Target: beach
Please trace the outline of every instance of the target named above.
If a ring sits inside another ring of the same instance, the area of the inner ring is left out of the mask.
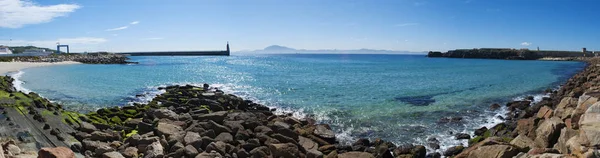
[[[4,74],[5,75],[10,72],[15,72],[20,70],[23,69],[35,67],[51,66],[62,65],[80,64],[82,63],[71,61],[63,61],[61,62],[0,62],[0,74]]]

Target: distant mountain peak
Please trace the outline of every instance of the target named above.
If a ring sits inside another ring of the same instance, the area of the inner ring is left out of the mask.
[[[266,51],[291,51],[295,50],[295,49],[283,46],[277,45],[273,45],[269,46],[263,49]]]

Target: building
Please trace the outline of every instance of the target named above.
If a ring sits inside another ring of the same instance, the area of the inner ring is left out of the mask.
[[[46,50],[42,49],[39,49],[33,48],[31,49],[27,49],[23,51],[23,54],[40,54],[47,53]]]
[[[12,54],[12,52],[9,47],[0,45],[0,54]]]

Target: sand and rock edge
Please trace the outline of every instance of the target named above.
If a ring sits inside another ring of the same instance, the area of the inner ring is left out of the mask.
[[[509,111],[504,123],[499,124],[490,129],[482,128],[469,135],[469,145],[452,147],[441,153],[426,154],[426,146],[405,144],[398,146],[392,143],[378,139],[359,139],[351,145],[340,144],[335,139],[335,134],[327,124],[318,124],[310,118],[297,119],[288,115],[276,115],[267,107],[209,87],[179,86],[164,87],[165,93],[156,97],[149,104],[136,104],[132,106],[104,108],[88,114],[81,114],[65,110],[58,104],[52,103],[34,93],[25,94],[15,91],[10,77],[2,77],[0,88],[0,99],[11,99],[15,101],[2,106],[3,113],[10,118],[18,117],[17,113],[26,119],[7,119],[8,122],[30,120],[30,126],[39,130],[37,136],[47,136],[37,139],[35,132],[30,133],[37,143],[45,147],[67,146],[75,152],[88,157],[280,157],[438,157],[442,155],[450,157],[597,157],[600,144],[600,89],[598,85],[600,69],[600,59],[589,59],[587,68],[570,79],[561,88],[539,102],[532,105],[529,101],[516,101],[505,104]],[[27,137],[14,136],[17,142],[27,142]],[[427,147],[436,146],[434,142],[427,144]],[[15,124],[27,127],[24,122]],[[18,157],[19,153],[9,153]],[[497,104],[490,108],[498,108]]]

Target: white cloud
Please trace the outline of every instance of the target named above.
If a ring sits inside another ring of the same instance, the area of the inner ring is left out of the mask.
[[[529,46],[533,43],[526,42],[522,42],[521,45],[524,46]]]
[[[43,6],[34,3],[26,0],[0,0],[0,27],[11,28],[19,28],[29,24],[36,24],[49,22],[58,17],[66,16],[70,13],[82,7],[75,4],[63,4]]]
[[[165,38],[160,37],[153,37],[151,38],[144,38],[141,40],[161,40]]]
[[[129,26],[124,26],[115,28],[109,29],[105,30],[107,31],[114,31],[127,29]]]
[[[401,27],[410,26],[419,25],[419,23],[401,23],[403,24],[399,24],[393,25],[397,27]]]
[[[131,25],[135,25],[139,23],[139,21],[134,21],[129,24]]]

